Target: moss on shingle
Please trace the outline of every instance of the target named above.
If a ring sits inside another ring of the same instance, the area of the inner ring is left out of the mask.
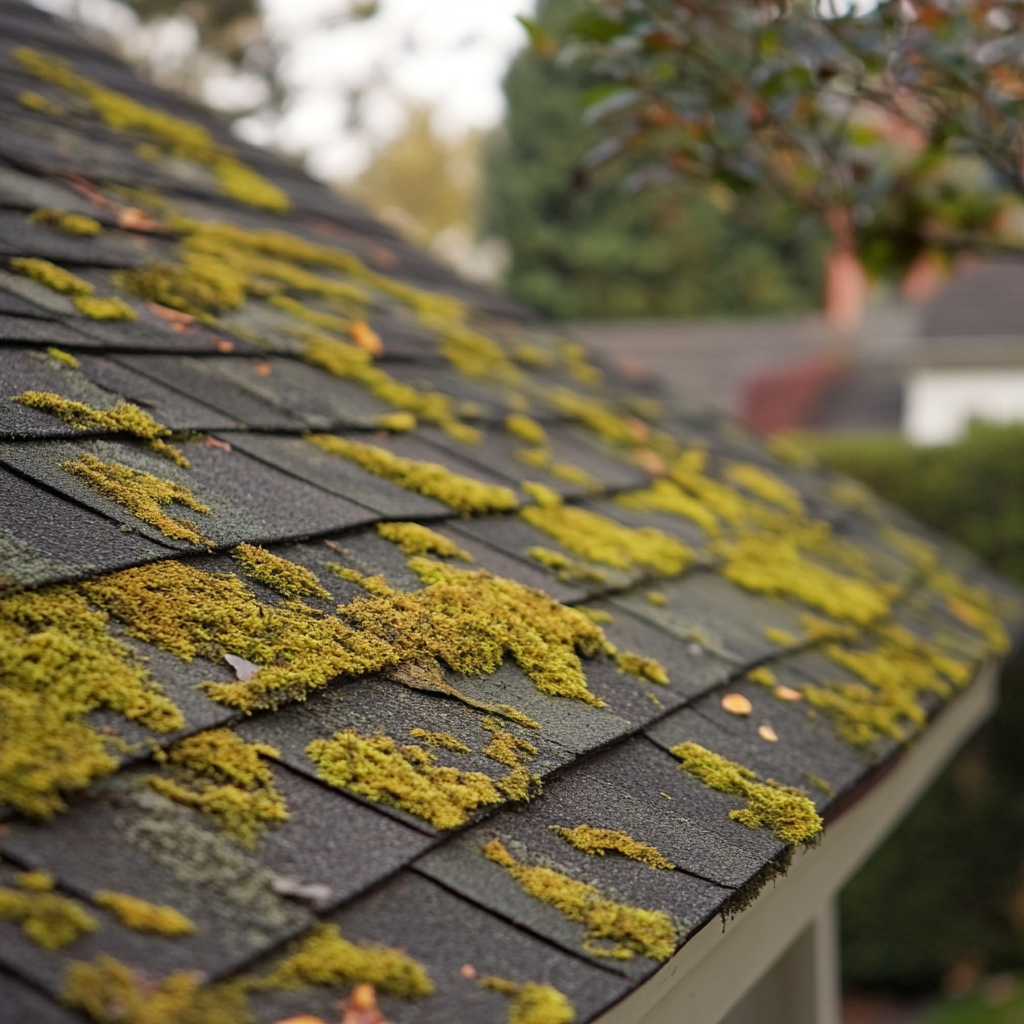
[[[140,898],[127,894],[109,890],[101,890],[93,894],[93,903],[101,908],[109,910],[123,926],[136,931],[174,937],[192,934],[197,930],[194,922],[173,907],[154,904]]]
[[[602,856],[609,852],[615,852],[656,869],[671,870],[676,866],[662,855],[657,848],[634,839],[625,832],[583,824],[572,828],[557,825],[549,826],[561,839],[585,853]]]
[[[48,207],[42,207],[33,211],[28,218],[30,222],[57,228],[67,233],[85,237],[94,237],[99,235],[103,229],[99,221],[92,217],[84,214],[73,212],[68,212]]]
[[[324,588],[315,574],[307,568],[257,546],[242,544],[232,549],[231,554],[244,574],[289,598],[313,596],[327,600],[331,600],[331,594]]]
[[[17,272],[46,287],[61,294],[77,297],[90,296],[94,289],[90,283],[47,260],[33,257],[15,257],[9,261],[11,268]]]
[[[446,558],[456,558],[466,562],[473,562],[472,556],[450,539],[420,524],[412,522],[389,522],[376,525],[379,535],[397,545],[403,553],[409,556],[418,556],[435,555]]]
[[[493,976],[482,978],[479,984],[483,988],[498,992],[511,998],[507,1024],[572,1024],[576,1017],[573,1005],[562,992],[550,985],[533,982],[519,983]]]
[[[0,886],[0,918],[20,924],[26,936],[39,947],[48,951],[58,950],[70,945],[83,935],[96,931],[99,924],[78,901],[53,893],[53,879],[42,872],[27,872],[16,876],[17,890]]]

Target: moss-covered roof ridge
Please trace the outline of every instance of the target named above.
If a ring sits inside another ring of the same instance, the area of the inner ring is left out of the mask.
[[[785,445],[771,451],[730,422],[623,379],[527,309],[456,277],[291,164],[238,142],[213,115],[136,78],[49,16],[12,0],[0,0],[0,736],[0,1005],[29,991],[85,1021],[262,1023],[310,1013],[330,1020],[341,997],[403,1020],[585,1022],[624,996],[715,913],[735,913],[821,833],[821,815],[917,733],[1018,635],[1024,603],[986,570],[848,482],[816,471]]]

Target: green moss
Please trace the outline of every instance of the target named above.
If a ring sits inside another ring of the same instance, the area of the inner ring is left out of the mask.
[[[106,890],[102,890],[93,894],[93,903],[111,912],[124,927],[137,931],[172,937],[193,934],[197,931],[195,923],[173,907],[153,904],[145,900],[123,893]]]
[[[227,149],[217,144],[203,126],[143,105],[127,96],[76,73],[67,62],[26,47],[17,47],[11,53],[28,70],[42,80],[66,89],[91,106],[99,118],[114,131],[141,133],[176,157],[193,160],[210,168],[215,174],[224,193],[249,205],[275,212],[285,212],[290,205],[284,192],[241,162]]]
[[[409,556],[418,556],[435,555],[445,558],[455,558],[467,562],[473,562],[472,556],[448,538],[426,527],[414,522],[389,522],[376,525],[379,535],[397,545],[403,553]]]
[[[644,595],[647,601],[651,604],[660,607],[668,606],[668,598],[663,592],[657,591],[647,591]]]
[[[693,742],[685,742],[672,748],[671,753],[681,761],[681,769],[693,775],[710,788],[726,794],[743,797],[747,800],[746,808],[730,812],[731,819],[752,828],[768,827],[777,839],[790,845],[814,845],[823,829],[822,819],[817,815],[814,805],[801,790],[779,785],[771,780],[759,782],[755,773]]]
[[[552,537],[570,551],[582,558],[619,569],[637,569],[655,572],[666,577],[683,573],[692,560],[692,552],[685,544],[655,528],[629,528],[595,512],[563,504],[560,498],[548,489],[535,485],[523,486],[540,503],[520,509],[520,515],[533,526]]]
[[[805,773],[805,777],[809,784],[820,790],[827,796],[832,797],[835,793],[834,789],[827,781],[816,775],[809,773]]]
[[[409,433],[417,428],[417,418],[410,412],[400,411],[394,413],[382,415],[376,419],[374,425],[377,429],[397,433]]]
[[[433,498],[465,515],[511,511],[518,507],[516,496],[510,488],[485,483],[475,479],[457,474],[437,463],[419,461],[399,456],[379,447],[330,435],[319,434],[309,436],[308,440],[325,451],[349,459],[375,475],[381,476],[408,490]]]
[[[514,452],[514,458],[534,469],[542,470],[559,479],[585,487],[594,493],[601,493],[604,489],[602,484],[591,474],[580,467],[573,464],[555,460],[552,451],[544,446],[535,448],[519,449]]]
[[[655,659],[632,652],[625,651],[616,653],[615,657],[618,670],[659,685],[667,685],[670,681],[667,671],[662,664]]]
[[[188,737],[173,745],[163,760],[170,769],[169,774],[149,776],[148,781],[157,792],[181,805],[193,808],[215,819],[223,829],[248,848],[256,848],[262,834],[268,826],[282,823],[290,818],[285,799],[275,785],[272,773],[261,757],[281,757],[277,749],[263,743],[247,743],[228,728],[217,728]]]
[[[533,546],[526,550],[525,554],[533,560],[557,573],[558,579],[564,583],[594,582],[603,583],[606,579],[606,574],[572,558],[559,551],[541,546]]]
[[[351,318],[313,308],[304,303],[285,295],[271,295],[268,300],[270,304],[312,325],[337,334],[347,334],[352,324]],[[351,284],[349,298],[353,304],[362,307],[370,303],[371,297],[367,291],[359,285]]]
[[[614,902],[603,897],[595,886],[578,881],[550,867],[526,864],[516,860],[499,839],[495,838],[482,847],[482,853],[490,860],[504,868],[520,885],[526,893],[560,911],[564,916],[585,928],[589,941],[586,948],[593,954],[629,959],[637,953],[659,962],[667,960],[674,951],[678,933],[671,919],[662,911],[642,909]],[[611,948],[593,945],[601,941],[612,942]]]
[[[71,300],[78,311],[90,319],[103,320],[134,321],[137,317],[136,311],[121,299],[116,297],[105,298],[93,296],[76,296]]]
[[[117,434],[125,434],[148,442],[153,450],[184,468],[190,468],[189,462],[181,452],[162,439],[172,435],[170,429],[160,424],[147,413],[133,404],[121,402],[106,410],[97,409],[85,403],[68,399],[51,392],[26,391],[10,399],[17,403],[51,415],[77,430],[95,429]]]
[[[608,612],[602,609],[591,608],[584,606],[576,606],[576,610],[585,616],[593,622],[600,625],[605,625],[610,624],[614,621],[614,617]]]
[[[321,923],[313,926],[308,935],[297,943],[292,953],[278,962],[270,974],[249,984],[257,990],[300,990],[312,985],[337,987],[363,983],[371,984],[382,993],[406,1000],[415,1000],[431,995],[436,988],[425,967],[399,949],[373,944],[356,944],[344,938],[336,924]]]
[[[61,992],[61,1002],[69,1008],[82,1011],[98,1024],[250,1024],[254,1021],[243,986],[238,982],[215,985],[202,985],[199,973],[192,971],[175,972],[158,980],[135,972],[128,966],[106,954],[100,954],[92,963],[74,962],[67,969]]]
[[[388,736],[364,736],[351,729],[337,733],[331,740],[315,740],[307,748],[307,753],[317,768],[317,775],[329,784],[348,790],[374,802],[388,804],[421,818],[440,830],[455,828],[465,823],[478,807],[502,803],[502,795],[489,777],[479,772],[465,772],[455,768],[434,765],[434,755],[418,746],[399,746]]]
[[[232,549],[231,554],[244,574],[287,597],[296,598],[308,595],[330,600],[332,596],[320,583],[315,574],[306,568],[257,546],[242,544]]]
[[[791,632],[784,629],[773,627],[769,627],[764,630],[765,638],[781,646],[787,647],[796,645],[797,639]]]
[[[126,291],[138,297],[191,315],[208,322],[217,315],[240,308],[245,303],[247,279],[245,275],[207,256],[186,257],[186,265],[181,267],[163,263],[152,264],[143,268],[119,271],[115,276],[115,282]]]
[[[90,283],[51,262],[44,259],[29,257],[14,257],[8,263],[13,270],[48,288],[61,294],[78,297],[90,296],[94,289]]]
[[[731,463],[726,466],[724,474],[727,479],[762,500],[781,508],[792,516],[799,518],[806,515],[802,499],[796,491],[769,471],[757,465],[748,463]]]
[[[518,983],[496,977],[485,977],[479,982],[482,988],[489,989],[511,997],[512,1001],[509,1009],[508,1024],[571,1024],[576,1018],[574,1007],[567,997],[553,986],[532,982]]]
[[[538,753],[537,747],[505,730],[500,722],[494,718],[487,718],[483,724],[484,728],[492,733],[492,740],[480,751],[486,756],[509,767],[513,767],[533,759]]]
[[[169,538],[196,544],[213,545],[191,520],[172,518],[163,511],[164,505],[177,504],[201,514],[209,514],[210,508],[198,501],[186,487],[161,477],[117,463],[106,463],[88,453],[83,453],[75,460],[61,463],[61,468],[85,483],[99,494],[126,508],[139,519],[152,525]]]
[[[522,374],[498,343],[482,334],[458,323],[438,323],[442,330],[440,348],[441,353],[459,372],[468,377],[489,379],[511,385],[521,383]],[[465,316],[464,306],[452,307],[452,313],[443,312],[441,317],[462,320]],[[421,315],[421,319],[429,325],[432,321],[437,323],[439,318]]]
[[[73,370],[79,370],[81,365],[78,359],[71,354],[56,347],[51,346],[46,349],[47,355]]]
[[[0,887],[0,918],[20,924],[26,936],[43,949],[50,951],[59,950],[71,944],[81,936],[98,930],[98,923],[78,902],[52,892],[53,880],[43,872],[27,872],[17,875],[18,889]]]
[[[532,418],[521,413],[512,413],[505,418],[505,429],[515,437],[527,444],[534,446],[544,446],[547,442],[546,432],[542,425]]]
[[[62,794],[84,788],[94,779],[112,773],[118,767],[104,736],[87,723],[86,714],[105,707],[156,731],[165,733],[185,725],[180,710],[162,694],[142,663],[108,631],[108,615],[89,606],[82,594],[72,587],[57,586],[0,599],[0,801],[31,817],[47,818],[64,809]]]
[[[768,687],[775,687],[778,682],[776,675],[768,666],[759,666],[750,670],[745,674],[745,678],[751,682]]]
[[[29,216],[29,221],[57,228],[70,234],[86,237],[95,237],[101,233],[102,227],[99,221],[85,214],[69,212],[47,207],[43,207],[32,212]]]
[[[552,403],[559,412],[568,417],[578,421],[604,440],[618,446],[631,447],[636,444],[636,436],[627,419],[616,413],[602,401],[584,396],[567,388],[556,388],[549,396]]]
[[[657,869],[671,870],[676,867],[654,847],[634,839],[624,832],[582,824],[573,828],[555,825],[550,827],[560,838],[581,851],[591,855],[604,856],[609,850]]]
[[[414,728],[409,731],[410,736],[432,746],[437,746],[455,753],[468,754],[472,752],[471,748],[461,742],[449,733],[439,732],[432,732],[419,728]]]
[[[699,499],[686,493],[675,481],[664,479],[657,479],[648,488],[626,492],[618,495],[615,500],[625,507],[633,510],[663,512],[687,518],[702,528],[711,536],[718,536],[720,529],[718,517]]]

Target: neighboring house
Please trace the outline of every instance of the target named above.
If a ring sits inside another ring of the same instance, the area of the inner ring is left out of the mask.
[[[912,443],[931,445],[954,442],[974,419],[1005,423],[1024,421],[1024,258],[1008,256],[964,264],[945,287],[924,306],[919,345],[907,369],[903,431]]]
[[[527,309],[459,279],[284,160],[237,142],[215,116],[140,80],[51,17],[13,0],[0,3],[0,1023],[130,1024],[348,1024],[670,1024],[836,1024],[839,1011],[834,896],[994,705],[996,670],[1024,627],[1024,601],[975,560],[838,477],[788,466],[727,418],[600,368]]]

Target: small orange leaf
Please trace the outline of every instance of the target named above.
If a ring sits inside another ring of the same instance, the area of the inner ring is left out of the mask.
[[[732,693],[724,695],[721,702],[723,709],[732,714],[742,716],[749,715],[753,709],[751,701],[744,695],[737,693]]]
[[[650,449],[639,449],[634,452],[633,456],[636,462],[649,474],[653,477],[663,477],[667,475],[667,468],[664,461],[660,455]]]
[[[802,695],[799,691],[781,684],[774,688],[773,694],[779,699],[787,701],[798,701],[803,699]]]
[[[768,742],[777,742],[779,738],[776,732],[772,726],[768,724],[764,724],[758,727],[758,732],[761,738]]]
[[[258,375],[262,377],[267,377],[271,375],[273,369],[270,363],[264,362],[258,362],[253,367],[253,371]]]
[[[350,995],[343,1005],[343,1013],[341,1024],[389,1024],[378,1008],[374,986],[367,983],[360,983],[355,986]]]
[[[312,1015],[304,1014],[276,1021],[273,1024],[326,1024],[323,1019]]]
[[[204,441],[204,445],[209,448],[214,448],[222,450],[226,452],[231,452],[232,448],[229,443],[213,437],[208,434]]]
[[[123,229],[144,232],[150,232],[163,230],[162,225],[149,216],[146,212],[140,209],[131,207],[123,207],[117,210],[117,218],[118,226]]]
[[[147,303],[149,309],[157,316],[169,322],[188,326],[193,324],[196,318],[192,315],[151,301]]]
[[[649,439],[651,432],[650,426],[645,422],[636,417],[631,416],[626,419],[625,424],[626,428],[636,441],[643,443]]]
[[[235,347],[234,343],[214,335],[209,336],[210,343],[221,353],[226,354],[233,352]]]
[[[355,344],[375,358],[381,357],[384,352],[383,344],[379,335],[364,321],[354,321],[349,328],[349,334]]]
[[[471,980],[476,978],[477,974],[475,967],[472,964],[466,963],[461,966],[459,973],[465,978]]]

